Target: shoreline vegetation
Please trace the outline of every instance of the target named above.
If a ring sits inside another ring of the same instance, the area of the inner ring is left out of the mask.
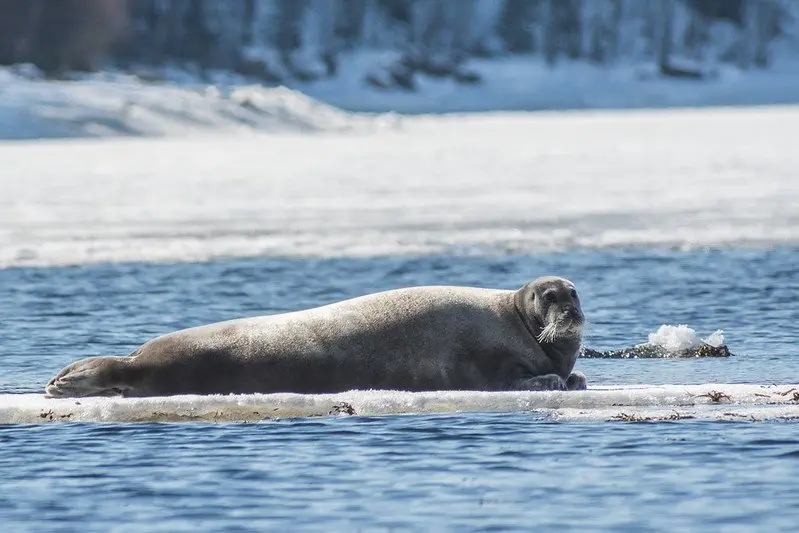
[[[653,64],[656,77],[698,80],[714,78],[720,66],[734,66],[744,71],[769,69],[796,44],[799,9],[795,2],[780,0],[661,0],[646,3],[635,0],[404,0],[232,0],[224,2],[205,0],[10,0],[0,5],[0,65],[32,63],[48,78],[68,78],[71,73],[115,68],[145,76],[144,71],[174,64],[202,76],[211,71],[228,71],[267,86],[313,84],[342,75],[340,57],[366,51],[378,59],[357,73],[359,83],[376,91],[414,92],[420,90],[420,78],[445,79],[467,86],[483,83],[492,72],[481,72],[469,66],[473,60],[489,61],[518,56],[534,57],[549,67],[574,62],[609,68],[622,64]]]

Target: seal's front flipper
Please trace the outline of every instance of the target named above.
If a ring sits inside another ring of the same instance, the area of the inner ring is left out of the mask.
[[[50,398],[122,395],[130,386],[124,382],[122,369],[129,365],[129,357],[115,356],[90,357],[89,358],[77,361],[61,370],[47,385],[45,389],[45,396]]]
[[[566,381],[567,390],[587,390],[587,378],[582,372],[576,371],[569,375]]]
[[[520,379],[513,383],[510,388],[512,390],[549,391],[563,391],[567,390],[567,384],[558,374],[548,374],[547,375],[537,376]]]

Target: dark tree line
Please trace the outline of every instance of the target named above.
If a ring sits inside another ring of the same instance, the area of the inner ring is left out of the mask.
[[[210,68],[233,70],[272,82],[336,74],[338,57],[346,51],[376,49],[397,51],[400,59],[389,68],[387,85],[409,83],[415,72],[446,75],[466,58],[530,53],[552,64],[565,60],[610,64],[620,61],[654,61],[666,76],[686,73],[673,65],[674,57],[735,63],[744,68],[769,65],[771,43],[792,27],[793,0],[0,0],[0,64],[31,62],[52,75],[71,70],[94,69],[110,63],[122,66],[137,65],[192,64],[201,71]],[[712,30],[724,22],[734,37],[719,41]],[[459,72],[465,82],[470,80],[468,73]]]
[[[90,70],[99,67],[125,32],[129,22],[127,0],[0,0],[0,64],[9,64],[25,62],[34,63],[46,72],[55,73],[75,69]]]

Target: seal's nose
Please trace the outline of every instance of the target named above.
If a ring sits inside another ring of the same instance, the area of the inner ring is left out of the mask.
[[[581,310],[574,306],[570,306],[565,310],[569,317],[576,321],[583,321],[583,315]]]

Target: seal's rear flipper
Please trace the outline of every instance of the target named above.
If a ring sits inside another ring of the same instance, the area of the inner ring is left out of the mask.
[[[510,390],[548,391],[563,391],[567,390],[567,384],[558,374],[547,374],[546,375],[526,377],[518,380],[511,384]]]
[[[62,370],[45,386],[45,396],[51,398],[98,396],[113,396],[122,395],[130,386],[123,382],[121,370],[128,365],[129,356],[102,356],[89,358],[74,362]]]

